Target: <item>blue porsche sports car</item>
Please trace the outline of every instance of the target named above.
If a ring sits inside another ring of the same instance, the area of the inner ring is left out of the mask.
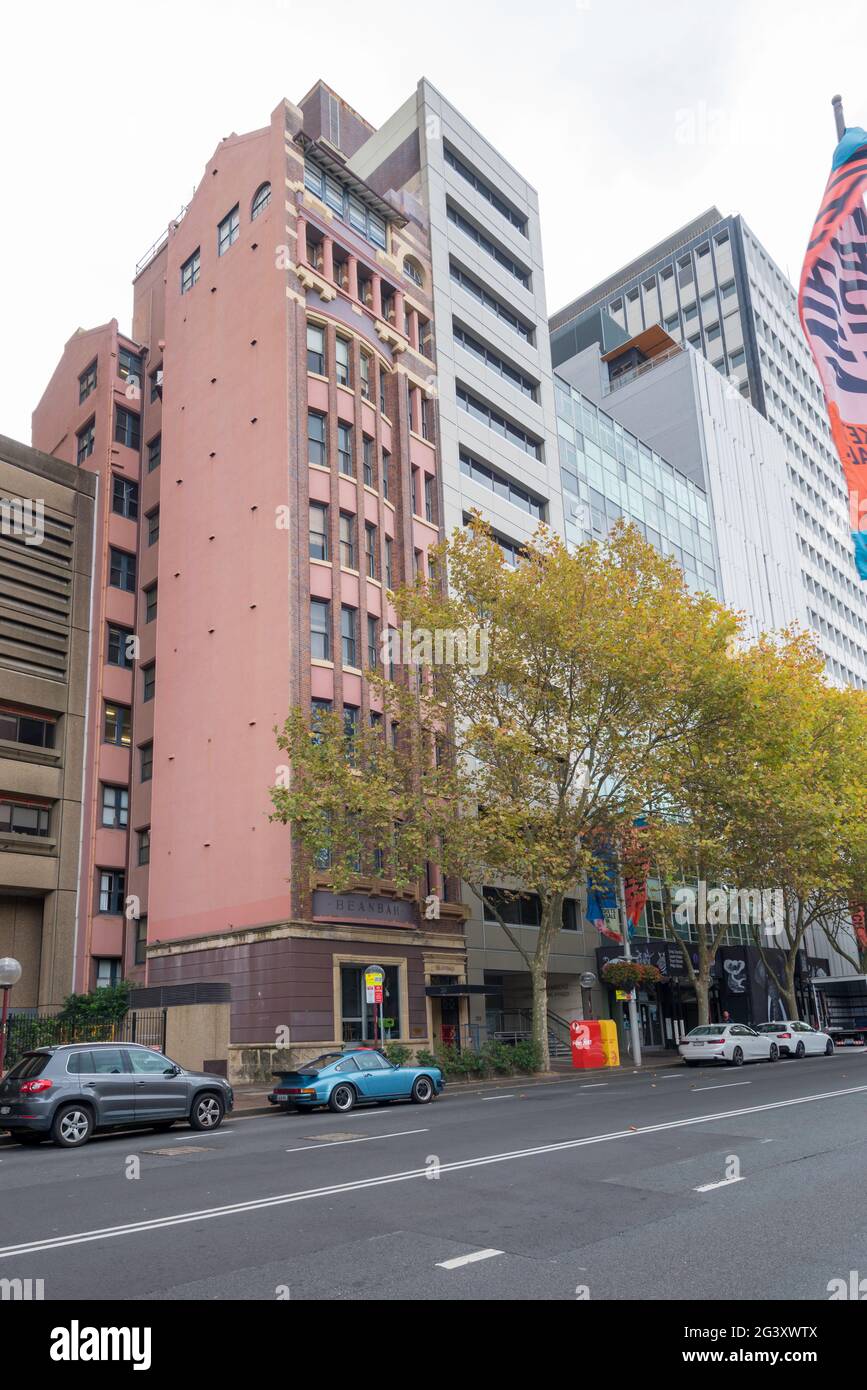
[[[410,1100],[418,1104],[426,1104],[442,1092],[445,1084],[441,1070],[435,1066],[426,1067],[393,1065],[379,1049],[359,1045],[324,1054],[305,1063],[296,1071],[274,1071],[278,1081],[268,1098],[269,1102],[288,1111],[300,1111],[326,1105],[336,1113],[348,1113],[356,1104],[367,1103],[385,1104],[397,1100]]]

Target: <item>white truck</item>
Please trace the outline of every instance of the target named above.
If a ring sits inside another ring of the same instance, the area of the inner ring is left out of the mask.
[[[812,986],[819,1016],[819,1027],[831,1036],[836,1044],[867,1044],[867,974],[813,979]]]

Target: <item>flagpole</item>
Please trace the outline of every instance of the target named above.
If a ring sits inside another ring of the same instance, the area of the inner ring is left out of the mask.
[[[630,1026],[630,1038],[632,1045],[633,1064],[637,1067],[642,1066],[642,1059],[641,1040],[639,1034],[639,1022],[635,996],[637,991],[634,987],[630,992],[630,997],[628,1003],[628,1014]],[[622,873],[618,871],[617,880],[618,904],[620,911],[622,925],[623,947],[623,956],[625,960],[630,960],[632,956],[629,934],[629,923],[626,907],[625,885]]]
[[[832,106],[834,114],[838,141],[843,138],[846,128],[842,105],[842,96],[838,94],[832,97]]]

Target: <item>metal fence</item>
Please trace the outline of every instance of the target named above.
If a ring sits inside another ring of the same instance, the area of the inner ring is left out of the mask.
[[[40,1046],[72,1042],[102,1041],[135,1042],[162,1050],[165,1046],[166,1026],[166,1008],[130,1009],[121,1020],[102,1022],[69,1021],[59,1011],[41,1010],[13,1013],[7,1018],[6,1037],[5,1066],[10,1068],[26,1052]]]

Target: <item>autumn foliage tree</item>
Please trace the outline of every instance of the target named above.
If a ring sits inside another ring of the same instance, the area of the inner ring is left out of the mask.
[[[653,803],[679,745],[719,714],[718,704],[701,697],[711,671],[717,683],[739,621],[709,596],[691,594],[675,561],[663,557],[631,527],[618,524],[606,541],[572,549],[541,527],[515,568],[479,517],[439,547],[449,580],[448,592],[422,582],[393,595],[399,632],[419,635],[420,664],[398,664],[393,680],[381,670],[368,673],[388,715],[401,729],[396,748],[378,732],[360,728],[349,746],[339,715],[322,716],[313,729],[307,710],[293,710],[277,740],[292,769],[289,786],[272,788],[273,817],[288,824],[312,864],[327,853],[334,883],[344,888],[363,870],[405,886],[419,883],[427,860],[470,885],[526,964],[532,982],[533,1034],[544,1067],[548,1066],[547,969],[566,896],[604,868],[602,857]],[[483,660],[425,660],[425,639],[479,632]],[[539,926],[530,939],[504,918],[503,896],[529,891],[539,898]]]

